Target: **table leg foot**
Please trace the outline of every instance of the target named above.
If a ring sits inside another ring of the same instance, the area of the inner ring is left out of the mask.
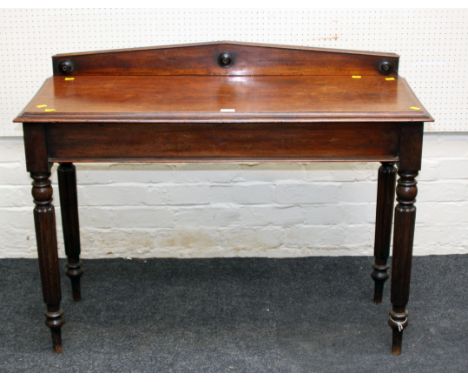
[[[393,329],[392,340],[392,349],[391,351],[393,355],[401,355],[402,343],[402,333],[395,329]]]
[[[69,278],[70,278],[72,289],[72,296],[74,301],[80,301],[81,299],[81,276],[83,272],[81,269],[81,267],[80,263],[76,264],[67,264],[67,268],[66,273]]]
[[[383,266],[373,265],[373,271],[371,275],[374,281],[374,295],[373,299],[374,303],[379,304],[382,302],[383,293],[385,281],[388,279],[388,275],[387,271],[389,266]]]
[[[402,350],[402,346],[403,332],[408,324],[407,314],[406,311],[403,313],[397,313],[392,310],[389,315],[389,322],[388,320],[389,325],[392,329],[392,355],[400,355]]]
[[[62,342],[61,331],[61,327],[52,327],[50,328],[51,332],[53,351],[56,353],[62,353],[63,351]]]

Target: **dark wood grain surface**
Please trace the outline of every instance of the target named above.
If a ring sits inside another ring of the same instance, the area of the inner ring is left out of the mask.
[[[222,42],[215,42],[100,51],[59,54],[52,57],[54,75],[69,75],[61,70],[61,64],[66,61],[73,62],[73,75],[140,75],[144,76],[159,75],[220,75],[224,76],[269,75],[379,75],[379,64],[383,61],[389,62],[391,67],[387,74],[394,74],[398,72],[399,56],[393,53],[344,50],[282,45],[275,45],[239,42]],[[218,62],[219,54],[229,53],[232,59],[228,66],[220,66]]]
[[[195,125],[175,124],[118,124],[112,123],[90,124],[51,124],[47,130],[47,144],[50,161],[87,162],[106,161],[131,162],[144,162],[169,161],[173,162],[235,160],[352,160],[356,161],[395,160],[398,156],[400,126],[396,123],[368,123],[342,124],[336,123],[298,124],[255,124],[251,123],[239,124],[199,124]]]
[[[107,122],[114,121],[141,122],[232,121],[242,122],[255,121],[353,121],[432,121],[431,117],[411,91],[406,81],[402,78],[379,76],[355,78],[351,76],[247,76],[243,77],[199,76],[78,76],[71,80],[58,76],[47,80],[40,90],[15,121],[20,122]]]

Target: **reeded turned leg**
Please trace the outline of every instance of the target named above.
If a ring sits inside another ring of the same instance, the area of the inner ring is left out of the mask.
[[[397,203],[395,209],[391,285],[391,298],[392,308],[389,314],[388,322],[392,330],[392,353],[396,355],[401,354],[403,334],[404,330],[408,324],[408,314],[406,308],[409,299],[411,268],[416,211],[415,203],[417,194],[417,183],[416,178],[421,167],[423,128],[422,123],[414,123],[403,129],[400,139],[400,160],[398,166],[398,180],[396,189]]]
[[[413,239],[415,223],[416,209],[414,204],[417,193],[417,183],[415,178],[419,172],[405,170],[400,168],[398,172],[399,177],[396,191],[398,204],[395,209],[395,227],[393,247],[391,295],[392,309],[389,316],[389,324],[392,329],[392,353],[397,355],[401,353],[403,329],[408,325],[408,314],[406,310],[406,306],[408,302],[410,282]]]
[[[65,250],[67,258],[66,274],[70,278],[72,287],[72,293],[74,301],[79,301],[81,297],[80,279],[83,273],[80,261],[80,241],[79,224],[75,166],[71,163],[60,163],[58,170],[58,179],[62,222]]]
[[[391,232],[395,194],[396,172],[396,168],[393,162],[383,162],[379,169],[378,178],[377,203],[376,210],[376,223],[374,249],[374,263],[371,275],[374,281],[374,303],[381,303],[382,299],[384,284],[388,277],[387,269],[388,271],[387,261],[389,256],[390,250]]]
[[[62,310],[60,308],[61,294],[59,264],[57,249],[55,213],[52,201],[52,190],[50,178],[50,172],[30,172],[33,179],[32,188],[32,193],[35,205],[34,211],[34,215],[39,265],[42,285],[43,297],[47,307],[46,316],[46,325],[50,328],[52,336],[53,348],[55,352],[62,352],[61,327],[64,322]]]

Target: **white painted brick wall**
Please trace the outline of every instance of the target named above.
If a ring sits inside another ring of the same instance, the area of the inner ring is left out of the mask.
[[[323,255],[372,255],[375,211],[377,163],[342,163],[252,164],[213,164],[77,165],[83,257],[170,257],[263,256],[277,257]],[[415,255],[468,253],[468,134],[442,134],[425,134],[423,168],[420,174]],[[35,257],[35,251],[30,180],[26,172],[21,138],[1,138],[0,146],[0,257]],[[64,255],[60,224],[60,212],[57,208],[60,254]],[[55,168],[53,178],[57,207],[58,197]]]

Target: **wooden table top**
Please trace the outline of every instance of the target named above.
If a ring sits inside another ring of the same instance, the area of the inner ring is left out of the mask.
[[[51,122],[305,122],[359,121],[374,122],[408,121],[429,122],[432,118],[415,96],[405,80],[398,75],[398,55],[388,53],[347,51],[255,44],[221,42],[211,43],[57,55],[53,57],[54,77],[47,79],[41,89],[14,122],[46,123]],[[225,66],[221,61],[223,54],[228,54],[229,62]],[[383,62],[389,64],[387,73],[379,69]]]
[[[83,76],[71,77],[50,77],[15,121],[20,122],[139,122],[232,121],[345,121],[432,121],[431,117],[415,96],[403,78],[376,76],[354,78],[350,76]]]

